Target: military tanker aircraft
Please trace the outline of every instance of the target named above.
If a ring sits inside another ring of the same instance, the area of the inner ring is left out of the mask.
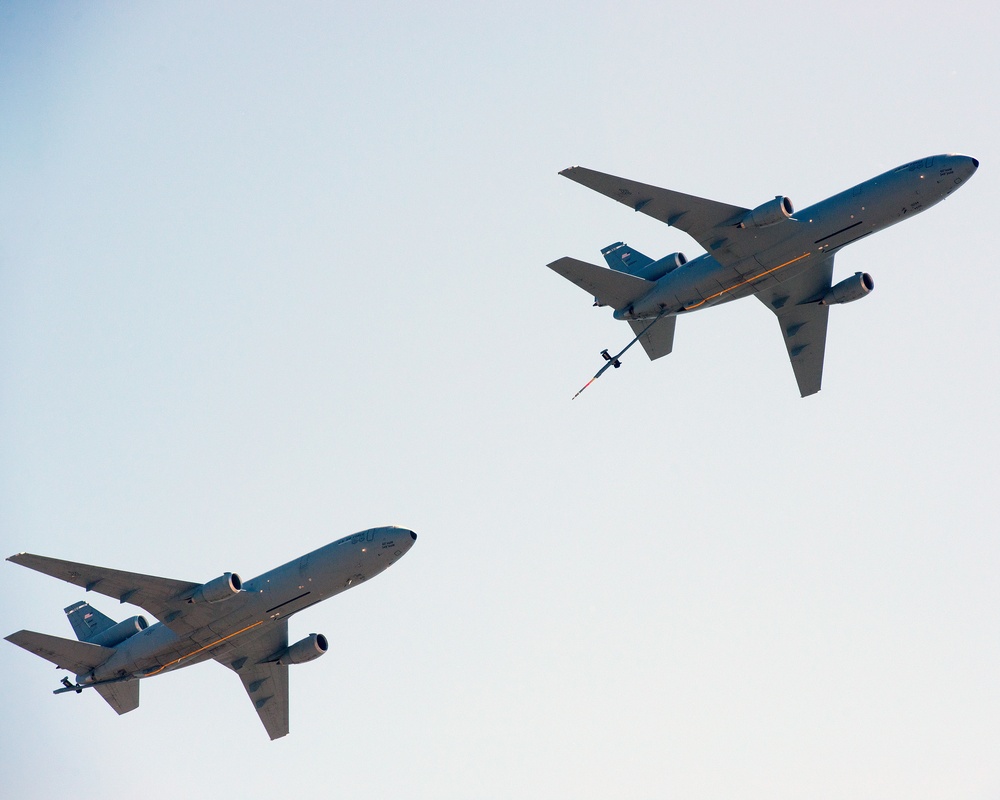
[[[834,257],[840,249],[926,209],[947,197],[974,174],[980,163],[969,155],[931,155],[898,167],[796,213],[789,198],[781,195],[752,209],[717,202],[578,167],[565,169],[559,174],[691,235],[708,252],[688,261],[681,252],[654,260],[619,242],[601,250],[610,269],[565,256],[547,266],[596,297],[595,306],[612,306],[615,319],[628,321],[636,337],[619,354],[602,353],[606,363],[591,382],[611,366],[619,367],[621,355],[638,340],[652,361],[672,351],[677,316],[753,294],[776,315],[802,398],[820,391],[821,386],[829,307],[865,298],[875,286],[872,277],[863,271],[832,285]]]
[[[231,571],[203,584],[132,573],[24,553],[8,557],[10,561],[146,610],[161,621],[150,626],[142,615],[116,623],[82,600],[64,609],[78,641],[25,630],[4,637],[9,641],[73,673],[76,679],[64,678],[57,694],[93,688],[121,715],[139,707],[139,681],[212,658],[235,672],[240,678],[271,740],[289,734],[288,666],[314,660],[329,650],[326,636],[315,633],[289,645],[288,618],[299,611],[357,585],[388,568],[410,549],[417,537],[414,532],[396,526],[368,529],[341,539],[245,582]]]

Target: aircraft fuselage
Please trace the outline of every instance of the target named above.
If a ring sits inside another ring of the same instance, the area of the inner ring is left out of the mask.
[[[269,626],[323,600],[355,586],[385,570],[409,550],[416,537],[410,530],[384,526],[345,537],[243,583],[239,595],[243,601],[223,600],[215,604],[223,613],[206,626],[193,630],[186,636],[178,635],[161,621],[132,636],[117,647],[113,656],[90,673],[77,676],[78,683],[87,684],[130,677],[139,678],[148,677],[214,657],[220,648],[231,642],[235,644],[263,633]],[[233,603],[233,613],[226,615],[224,610],[227,603]]]
[[[900,166],[800,211],[791,218],[777,224],[754,229],[751,237],[722,238],[713,244],[709,252],[664,275],[648,293],[614,314],[616,319],[646,319],[688,312],[753,294],[801,274],[828,254],[922,211],[941,201],[965,182],[978,169],[978,161],[965,155],[935,155]],[[728,266],[724,266],[711,254],[717,250],[726,252]]]

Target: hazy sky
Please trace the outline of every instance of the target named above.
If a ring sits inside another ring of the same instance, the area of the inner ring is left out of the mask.
[[[1000,556],[996,481],[1000,271],[991,247],[1000,198],[1000,14],[995,3],[952,2],[934,9],[893,3],[558,3],[452,4],[41,3],[0,1],[0,537],[3,547],[200,582],[232,569],[247,578],[353,531],[394,522],[421,535],[413,550],[387,573],[291,620],[292,637],[325,632],[331,652],[291,671],[291,736],[270,743],[236,677],[212,663],[143,683],[140,709],[118,718],[96,693],[52,696],[63,671],[0,642],[0,789],[17,798],[146,796],[501,798],[995,798],[1000,790]],[[650,255],[702,252],[689,237],[557,176],[573,163],[748,207],[785,193],[801,208],[899,164],[943,151],[979,157],[979,174],[940,206],[841,252],[835,277],[870,271],[876,292],[831,314],[823,392],[800,400],[774,316],[752,298],[680,319],[673,355],[652,365],[638,349],[575,401],[569,399],[600,365],[599,350],[628,343],[629,329],[544,265],[563,254],[599,262],[599,248],[620,239]],[[26,628],[71,637],[62,608],[83,597],[79,588],[0,562],[0,635]],[[99,596],[95,607],[117,618],[139,612]]]

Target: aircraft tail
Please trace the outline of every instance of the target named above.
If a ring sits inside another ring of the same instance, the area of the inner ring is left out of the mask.
[[[89,672],[106,661],[115,653],[114,649],[85,642],[71,640],[26,630],[21,630],[4,638],[12,643],[51,662],[60,668],[72,671],[77,675]]]
[[[551,269],[594,296],[598,305],[608,305],[617,310],[625,308],[648,292],[656,283],[622,272],[609,269],[568,257],[564,257],[548,265]]]
[[[85,601],[80,601],[64,609],[64,610],[77,637],[80,641],[88,641],[97,635],[113,627],[116,622],[95,609]]]
[[[610,268],[614,270],[633,275],[639,275],[643,269],[654,263],[653,259],[639,252],[622,242],[617,242],[602,249],[601,252]]]
[[[85,674],[99,666],[114,654],[115,649],[82,641],[77,641],[26,630],[21,630],[4,638],[12,643],[55,664],[58,668],[68,670],[77,675]],[[139,680],[129,680],[91,684],[119,715],[139,707]],[[74,688],[81,690],[86,687],[75,687],[64,678],[67,688],[58,690],[64,692]]]

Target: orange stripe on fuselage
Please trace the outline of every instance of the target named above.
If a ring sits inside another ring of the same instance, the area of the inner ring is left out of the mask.
[[[149,677],[157,674],[178,663],[183,660],[190,658],[202,652],[220,644],[263,623],[261,620],[233,633],[219,639],[211,644],[205,645],[191,652],[181,656],[151,672],[146,673],[143,677]]]
[[[710,296],[695,304],[682,308],[683,311],[693,310],[708,302],[717,298],[724,294],[735,290],[753,282],[774,272],[799,261],[811,255],[810,251],[801,255],[775,267],[764,271],[748,279],[743,280],[728,288],[720,291]]]

